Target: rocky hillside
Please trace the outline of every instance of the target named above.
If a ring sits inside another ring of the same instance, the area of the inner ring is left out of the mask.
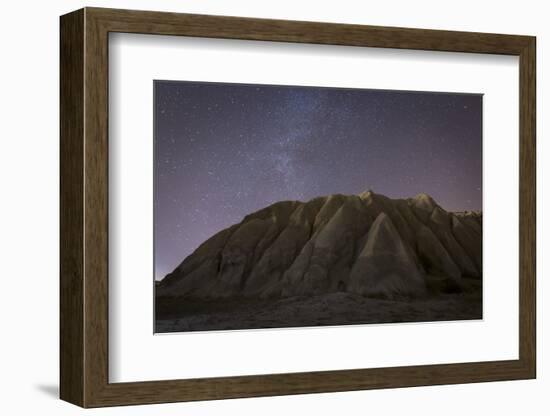
[[[366,296],[390,298],[405,296],[420,296],[426,291],[427,280],[435,278],[444,283],[442,287],[453,290],[461,290],[463,277],[482,278],[482,215],[476,212],[449,213],[444,210],[426,193],[407,199],[392,199],[369,191],[358,195],[334,195],[316,198],[307,202],[293,201],[279,202],[245,217],[242,222],[223,230],[206,241],[171,273],[164,278],[156,288],[157,296],[181,296],[200,299],[279,297],[316,295],[335,292],[348,292]]]

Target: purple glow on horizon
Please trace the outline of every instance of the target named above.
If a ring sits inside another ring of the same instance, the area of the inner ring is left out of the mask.
[[[160,280],[203,242],[217,232],[241,220],[246,215],[280,200],[305,200],[334,193],[357,194],[368,189],[395,198],[411,197],[422,192],[428,193],[446,210],[482,210],[482,95],[302,87],[155,81],[155,278]]]

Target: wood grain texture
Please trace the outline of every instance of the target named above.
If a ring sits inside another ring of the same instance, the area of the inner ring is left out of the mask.
[[[534,37],[523,50],[520,55],[520,102],[519,106],[520,120],[520,208],[520,257],[519,272],[520,286],[519,291],[520,299],[519,336],[520,340],[519,351],[520,359],[529,370],[532,377],[536,378],[536,41]]]
[[[83,357],[84,335],[83,325],[84,321],[83,308],[84,299],[83,280],[84,231],[83,226],[83,174],[84,84],[83,74],[84,66],[84,11],[78,11],[61,19],[60,26],[60,200],[60,398],[83,406],[83,379],[85,372]]]
[[[108,379],[108,33],[99,26],[99,22],[86,13],[85,50],[84,54],[86,65],[84,69],[85,89],[85,105],[84,154],[85,161],[84,184],[86,190],[84,198],[85,217],[84,222],[85,244],[84,271],[85,275],[84,286],[86,295],[84,309],[86,318],[84,324],[86,338],[84,354],[86,364],[85,383],[85,407],[96,401],[96,397],[101,394],[102,386],[106,386]]]
[[[529,37],[525,36],[434,30],[400,28],[373,26],[280,20],[219,16],[124,10],[92,8],[85,10],[107,30],[113,32],[138,33],[168,35],[289,42],[410,49],[518,55],[529,42]]]
[[[287,21],[123,10],[87,8],[62,17],[61,22],[61,194],[61,362],[61,395],[63,399],[84,407],[90,407],[324,392],[535,378],[536,373],[535,292],[535,38],[523,36]],[[519,292],[520,296],[519,360],[299,373],[126,383],[108,383],[108,62],[108,32],[118,32],[359,46],[516,55],[520,57],[520,246]]]

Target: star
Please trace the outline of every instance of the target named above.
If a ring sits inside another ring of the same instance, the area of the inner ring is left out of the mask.
[[[155,276],[162,276],[168,273],[203,242],[216,233],[240,221],[245,216],[280,200],[306,200],[333,193],[355,194],[371,188],[390,197],[411,197],[423,191],[432,195],[440,205],[449,210],[481,209],[481,115],[482,95],[370,90],[190,82],[156,81],[154,85],[156,113],[154,141],[155,191]]]

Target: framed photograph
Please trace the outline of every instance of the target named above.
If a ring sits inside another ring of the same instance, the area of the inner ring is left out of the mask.
[[[61,399],[85,407],[92,407],[524,379],[536,377],[535,290],[535,37],[91,8],[61,16]]]

